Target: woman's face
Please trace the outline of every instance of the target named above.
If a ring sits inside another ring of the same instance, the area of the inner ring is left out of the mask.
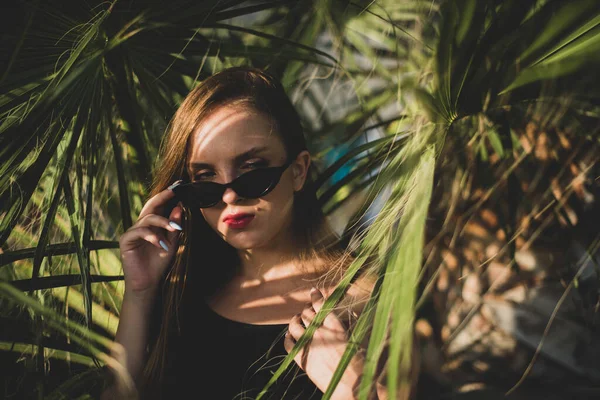
[[[287,154],[282,141],[267,117],[247,107],[226,105],[218,108],[207,117],[193,134],[190,142],[189,157],[187,168],[192,181],[214,182],[224,184],[230,182],[242,174],[258,168],[282,166],[287,160]],[[294,192],[301,189],[305,181],[310,159],[308,152],[303,150],[289,167],[284,171],[278,184],[271,192],[261,198],[251,199],[243,198],[230,188],[226,189],[220,202],[213,207],[201,209],[202,214],[210,226],[225,240],[236,249],[253,249],[263,247],[275,246],[282,240],[288,240],[291,232],[292,211]],[[238,214],[248,214],[247,218],[238,219],[229,217]]]

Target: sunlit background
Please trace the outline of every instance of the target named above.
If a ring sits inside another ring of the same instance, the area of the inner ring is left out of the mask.
[[[94,398],[101,386],[104,347],[116,331],[123,289],[117,239],[135,220],[145,201],[161,135],[178,104],[199,81],[224,68],[242,64],[264,68],[281,80],[300,113],[313,157],[320,201],[338,234],[349,236],[361,255],[377,255],[381,287],[374,293],[373,312],[364,316],[378,331],[369,348],[371,368],[379,357],[376,344],[388,339],[393,350],[406,355],[417,337],[420,398],[514,393],[517,398],[594,398],[600,386],[599,294],[600,270],[598,266],[600,173],[598,162],[600,118],[600,4],[595,0],[555,1],[396,0],[364,1],[254,1],[91,2],[53,1],[18,1],[2,5],[2,13],[14,26],[3,34],[0,55],[0,261],[2,394],[8,399]],[[389,379],[406,386],[411,357],[391,360]]]

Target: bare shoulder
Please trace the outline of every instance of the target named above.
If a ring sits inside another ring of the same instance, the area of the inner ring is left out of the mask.
[[[370,298],[376,282],[376,277],[371,274],[365,272],[353,282],[346,293],[346,295],[342,300],[341,305],[344,306],[350,307],[352,311],[357,315],[361,314],[366,304]]]
[[[377,279],[374,275],[365,272],[360,276],[350,285],[345,294],[336,307],[336,314],[350,324],[352,324],[360,315],[370,298]],[[323,293],[325,297],[329,297],[333,292],[337,285],[335,283],[324,288]]]

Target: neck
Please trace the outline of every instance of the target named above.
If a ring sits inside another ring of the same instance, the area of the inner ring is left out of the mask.
[[[291,223],[288,223],[283,230],[272,239],[266,246],[251,249],[237,250],[241,264],[239,274],[240,278],[257,279],[266,279],[271,273],[280,274],[282,268],[291,269],[298,263],[292,262],[298,259],[299,252],[303,250],[301,242],[299,243],[292,230]],[[291,273],[297,272],[295,271],[288,271]]]
[[[289,252],[282,249],[276,251],[269,249],[253,249],[249,250],[240,251],[241,267],[239,273],[239,277],[245,279],[257,279],[264,280],[271,275],[276,273],[282,268],[291,269],[295,263],[292,262],[294,258],[293,252]]]
[[[293,262],[301,249],[296,243],[290,229],[285,234],[278,235],[276,240],[263,247],[251,249],[238,250],[241,266],[239,274],[241,278],[258,279],[265,278],[283,267],[290,268],[297,264]]]

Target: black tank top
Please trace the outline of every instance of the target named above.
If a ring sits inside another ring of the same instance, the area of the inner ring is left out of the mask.
[[[192,314],[197,316],[181,326],[181,336],[175,339],[169,346],[169,362],[161,392],[164,399],[254,400],[277,369],[287,353],[282,343],[289,324],[265,325],[255,325],[231,320],[215,312],[202,299],[189,306],[194,308]],[[320,399],[323,394],[294,362],[262,398],[270,400],[307,400]]]

